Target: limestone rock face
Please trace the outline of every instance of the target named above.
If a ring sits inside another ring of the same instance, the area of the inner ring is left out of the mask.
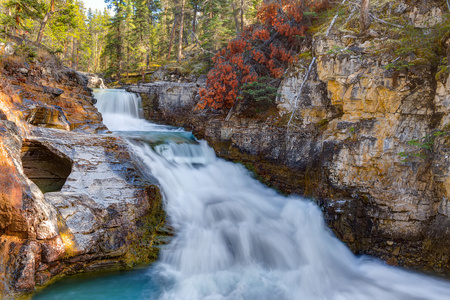
[[[106,127],[102,123],[102,118],[92,103],[93,99],[91,89],[87,87],[88,78],[82,74],[59,64],[51,56],[43,58],[42,63],[37,62],[28,66],[28,72],[24,74],[19,70],[27,65],[18,62],[12,58],[5,58],[5,68],[0,71],[5,79],[5,84],[10,90],[7,97],[5,94],[0,95],[4,104],[2,110],[8,120],[15,122],[23,129],[28,124],[36,126],[68,130],[96,132],[106,131]],[[24,123],[24,126],[18,124]]]
[[[353,54],[339,55],[322,55],[318,52],[319,58],[317,66],[319,79],[327,84],[327,92],[332,106],[342,107],[343,116],[329,121],[327,128],[322,135],[323,141],[333,143],[339,146],[331,161],[324,167],[332,186],[342,190],[351,189],[354,195],[365,196],[374,201],[377,211],[372,217],[376,217],[377,229],[384,236],[398,239],[402,237],[419,238],[423,236],[427,220],[436,214],[437,200],[433,194],[432,175],[428,172],[426,162],[403,163],[399,153],[411,150],[408,141],[424,138],[430,131],[432,126],[430,122],[433,118],[435,113],[433,109],[434,94],[431,72],[424,69],[422,78],[403,78],[382,68],[383,62]],[[367,53],[362,44],[355,46]],[[326,39],[319,44],[327,44]]]
[[[34,278],[36,267],[40,261],[40,241],[54,238],[58,236],[57,221],[57,211],[53,206],[46,202],[42,193],[37,186],[28,179],[23,172],[20,158],[22,142],[20,131],[14,123],[7,121],[0,121],[0,144],[2,165],[0,175],[1,179],[0,198],[1,213],[0,218],[1,245],[0,254],[3,267],[0,270],[0,277],[2,281],[0,288],[0,295],[17,292],[31,292],[34,288]]]
[[[449,125],[448,108],[450,80],[442,78],[435,91],[434,76],[430,70],[423,69],[421,76],[407,78],[384,69],[385,62],[366,55],[378,41],[365,44],[355,44],[357,52],[341,54],[330,53],[328,49],[334,46],[345,48],[345,43],[335,36],[315,41],[317,62],[306,83],[304,79],[309,62],[300,63],[280,85],[278,104],[280,115],[295,114],[293,125],[289,128],[269,121],[264,124],[255,120],[208,121],[204,135],[217,150],[218,154],[247,164],[267,183],[284,191],[314,196],[324,208],[325,217],[338,236],[356,252],[369,254],[384,258],[392,263],[449,273],[450,265],[447,256],[441,254],[450,242],[446,233],[449,227],[450,167],[448,137],[435,138],[433,157],[423,159],[412,156],[406,163],[400,153],[417,153],[419,148],[407,142],[414,140],[422,141],[424,137],[433,134],[435,126],[442,128]],[[304,83],[302,94],[299,87]]]
[[[140,263],[149,263],[157,258],[158,248],[153,247],[156,231],[164,222],[164,213],[157,183],[150,175],[142,172],[125,141],[117,137],[35,127],[27,130],[27,139],[23,138],[19,129],[13,122],[2,120],[0,124],[0,186],[0,261],[2,265],[0,272],[0,297],[32,292],[36,286],[44,285],[56,276],[103,269],[127,268]]]
[[[292,113],[294,110],[298,111],[301,115],[304,125],[314,124],[325,119],[331,119],[337,113],[339,113],[338,108],[340,107],[331,107],[331,103],[326,92],[326,86],[324,82],[319,80],[316,65],[313,65],[307,81],[305,79],[309,66],[306,64],[302,64],[291,68],[289,75],[281,82],[278,92],[279,95],[276,100],[277,105],[281,116]],[[304,84],[301,97],[299,97],[300,90],[302,85]]]
[[[142,98],[143,102],[144,117],[148,119],[154,118],[156,114],[169,115],[175,115],[178,110],[190,109],[196,104],[196,98],[199,86],[195,83],[181,83],[158,81],[153,83],[148,83],[137,86],[130,86],[126,88],[126,91],[140,94]]]
[[[54,106],[42,106],[33,108],[27,113],[28,115],[26,119],[27,122],[33,125],[51,128],[56,128],[70,131],[70,124],[64,112],[60,107]]]
[[[88,78],[88,82],[87,86],[90,88],[106,88],[104,81],[99,75],[90,73],[80,72],[80,73]]]

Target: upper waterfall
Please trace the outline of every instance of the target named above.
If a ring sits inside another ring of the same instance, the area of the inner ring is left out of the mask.
[[[162,125],[152,124],[141,118],[142,116],[142,102],[141,97],[136,94],[127,92],[122,89],[96,89],[94,94],[97,101],[95,105],[102,115],[104,124],[112,131],[136,131],[140,132],[155,131],[174,131],[173,127]]]
[[[96,106],[102,114],[110,114],[129,115],[130,117],[137,118],[141,117],[141,113],[142,103],[140,97],[133,93],[128,93],[124,90],[116,89],[118,90],[108,89],[101,89],[96,91],[95,96],[97,100]]]

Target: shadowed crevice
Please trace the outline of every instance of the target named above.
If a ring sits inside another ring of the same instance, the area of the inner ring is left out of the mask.
[[[56,153],[37,141],[25,140],[22,147],[22,162],[25,175],[39,187],[43,193],[60,191],[71,172],[72,168],[72,161],[64,155],[60,153]]]

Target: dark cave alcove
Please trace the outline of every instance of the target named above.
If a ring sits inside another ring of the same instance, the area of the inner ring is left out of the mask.
[[[22,163],[25,175],[39,187],[43,193],[50,192],[60,191],[71,172],[72,166],[72,161],[64,155],[60,153],[56,153],[38,141],[28,140],[24,140],[22,147]]]

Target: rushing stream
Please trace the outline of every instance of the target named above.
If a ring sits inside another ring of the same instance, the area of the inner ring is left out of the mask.
[[[331,233],[324,223],[320,209],[312,201],[298,197],[284,197],[255,180],[243,166],[216,158],[213,150],[203,141],[195,142],[190,134],[177,128],[152,124],[139,118],[139,98],[123,91],[102,90],[96,93],[97,106],[103,114],[105,124],[119,134],[143,138],[147,143],[132,146],[160,183],[165,199],[165,209],[177,234],[169,245],[162,249],[159,261],[149,268],[92,277],[70,278],[60,281],[36,295],[32,299],[181,299],[235,300],[246,299],[263,300],[302,299],[309,300],[328,299],[339,300],[370,299],[379,300],[450,299],[450,282],[388,266],[380,261],[365,257],[357,257]]]

